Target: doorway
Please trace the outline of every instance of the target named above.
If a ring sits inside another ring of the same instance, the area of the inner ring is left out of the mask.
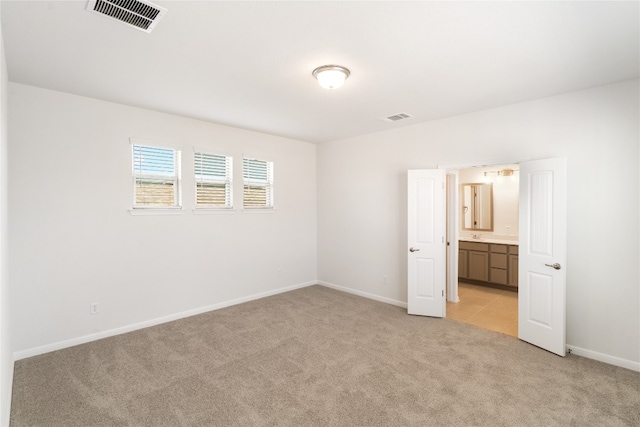
[[[519,165],[518,228],[517,245],[506,242],[482,242],[482,236],[473,235],[466,241],[475,247],[468,247],[467,262],[458,262],[466,245],[458,241],[458,223],[460,210],[458,205],[458,170],[475,166],[441,166],[437,169],[414,170],[428,175],[418,180],[414,174],[408,173],[408,225],[407,229],[408,257],[408,314],[437,317],[446,317],[446,300],[458,302],[458,270],[465,267],[469,269],[462,274],[478,281],[476,263],[485,266],[480,279],[494,283],[499,279],[508,285],[512,284],[513,276],[518,280],[518,338],[561,356],[566,356],[566,302],[567,158],[549,158],[536,160],[520,161]],[[413,246],[418,242],[429,244],[437,256],[420,256],[422,248]],[[422,304],[424,310],[414,311],[410,308],[427,300],[441,304]],[[446,177],[452,177],[453,185],[446,186]],[[511,260],[515,260],[513,269],[506,266]],[[422,218],[423,226],[418,227],[417,217]],[[497,170],[504,176],[508,176],[505,170]],[[491,167],[508,163],[496,162]],[[446,170],[455,170],[454,173],[446,174]]]
[[[518,268],[518,243],[519,221],[518,215],[519,195],[519,165],[515,163],[497,165],[465,167],[457,169],[447,169],[448,180],[447,185],[447,233],[449,244],[447,267],[449,278],[455,280],[455,287],[448,279],[447,318],[509,335],[518,338],[518,295],[517,290]]]

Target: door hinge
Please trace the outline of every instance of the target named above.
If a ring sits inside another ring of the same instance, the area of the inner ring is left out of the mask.
[[[442,297],[444,297],[444,290],[442,290]]]

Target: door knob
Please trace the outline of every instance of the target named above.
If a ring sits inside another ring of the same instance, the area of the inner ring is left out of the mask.
[[[559,263],[555,263],[553,264],[545,264],[545,266],[551,267],[557,270],[560,270],[561,269],[561,265]]]
[[[408,250],[411,252],[415,252],[420,250],[421,249],[416,249],[412,247]]]

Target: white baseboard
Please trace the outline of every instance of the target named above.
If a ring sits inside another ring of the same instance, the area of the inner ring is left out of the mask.
[[[15,352],[13,354],[15,361],[62,349],[137,330],[200,314],[255,300],[266,297],[302,288],[317,284],[316,280],[276,289],[231,300],[202,307],[129,325],[79,337],[42,346]]]
[[[570,351],[572,355],[573,354],[602,362],[612,365],[624,368],[638,372],[640,372],[640,362],[636,362],[629,360],[616,357],[590,350],[571,345],[567,345],[567,347]]]
[[[345,287],[331,283],[322,281],[318,281],[317,283],[323,286],[337,290],[356,295],[397,306],[407,308],[407,303],[378,295]]]

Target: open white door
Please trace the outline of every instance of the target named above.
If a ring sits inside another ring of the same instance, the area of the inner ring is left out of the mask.
[[[566,355],[566,300],[566,158],[554,158],[520,163],[519,257],[518,338],[562,356]]]
[[[445,317],[446,301],[444,293],[446,276],[445,225],[445,213],[446,209],[444,184],[446,171],[441,169],[438,170],[408,170],[408,310],[409,314],[437,317]]]

